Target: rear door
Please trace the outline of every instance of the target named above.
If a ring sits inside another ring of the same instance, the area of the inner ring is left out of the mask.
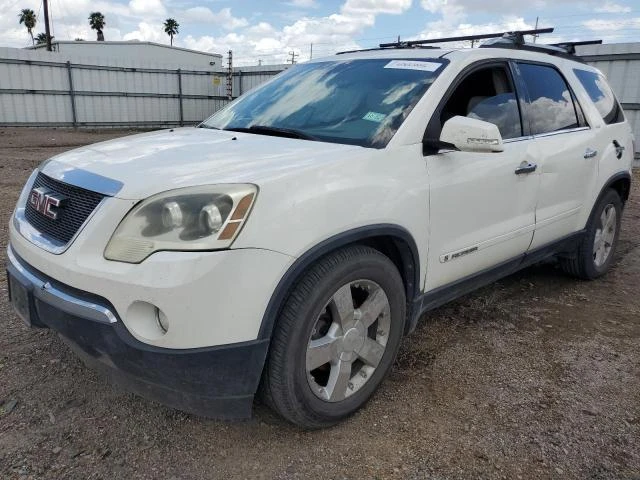
[[[467,68],[453,84],[430,120],[426,136],[439,139],[442,124],[457,114],[497,124],[504,141],[504,151],[497,153],[482,153],[451,151],[432,152],[425,157],[430,185],[430,234],[426,284],[426,289],[430,290],[460,280],[523,254],[530,245],[535,223],[535,210],[540,176],[538,171],[522,171],[518,167],[536,162],[536,150],[532,140],[522,130],[518,94],[508,62],[485,63]]]
[[[523,120],[528,126],[539,154],[540,187],[536,209],[536,227],[531,249],[543,246],[568,235],[584,227],[580,222],[583,209],[592,207],[587,203],[587,195],[595,188],[599,152],[594,133],[586,122],[583,111],[567,81],[555,65],[540,63],[517,62],[517,68],[526,98],[523,110]]]
[[[583,103],[588,120],[593,126],[595,148],[598,152],[598,170],[599,184],[602,184],[615,174],[625,170],[629,170],[634,155],[633,140],[631,128],[625,117],[621,107],[605,77],[599,72],[585,65],[576,64],[568,73],[574,75],[577,81],[573,82],[578,88],[584,90],[586,97]],[[600,190],[591,193],[590,203],[594,203],[593,195],[597,195]]]

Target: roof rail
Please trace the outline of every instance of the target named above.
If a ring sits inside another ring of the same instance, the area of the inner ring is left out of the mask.
[[[409,48],[407,47],[375,47],[373,48],[357,49],[345,51],[336,52],[336,55],[361,52],[373,51],[386,50],[392,48]],[[424,45],[419,45],[411,48],[432,49],[439,49],[439,47]]]
[[[575,55],[576,51],[575,46],[592,45],[598,45],[603,43],[603,40],[599,39],[600,40],[593,40],[573,42],[563,42],[550,45],[557,47],[562,48],[567,51],[568,54]]]
[[[463,36],[408,41],[400,42],[384,43],[379,45],[380,49],[387,48],[409,48],[431,44],[449,42],[470,40],[472,41],[499,38],[508,38],[515,42],[524,44],[524,35],[538,35],[544,33],[552,33],[555,28],[543,28],[541,29],[525,30],[519,31],[505,32],[486,34],[482,34]]]
[[[547,54],[571,59],[575,61],[582,62],[580,58],[575,56],[576,53],[575,46],[580,45],[601,44],[603,40],[597,40],[577,42],[565,42],[553,44],[543,44],[529,43],[525,42],[519,38],[514,38],[506,35],[503,37],[493,39],[483,43],[479,48],[499,48],[524,50]]]

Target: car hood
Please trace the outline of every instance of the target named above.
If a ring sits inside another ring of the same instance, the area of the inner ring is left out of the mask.
[[[159,192],[187,186],[221,183],[259,183],[275,176],[285,175],[291,170],[313,167],[353,154],[362,153],[362,147],[235,132],[190,127],[166,130],[130,136],[82,147],[53,157],[41,167],[43,173],[59,180],[125,199],[142,199]]]

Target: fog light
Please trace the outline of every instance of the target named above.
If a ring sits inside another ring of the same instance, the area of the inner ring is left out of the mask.
[[[144,340],[155,340],[161,338],[167,333],[169,326],[169,322],[167,316],[156,306],[150,303],[142,301],[135,301],[128,308],[125,316],[127,328],[138,338]]]
[[[166,334],[169,328],[169,323],[167,318],[165,314],[157,307],[155,307],[156,320],[161,330]]]
[[[222,215],[218,207],[214,204],[208,204],[202,208],[200,215],[200,221],[203,228],[207,231],[211,233],[217,232],[221,227],[223,223]]]
[[[183,216],[182,211],[178,203],[173,201],[164,204],[162,212],[162,219],[163,225],[167,228],[175,228],[181,226],[183,222]]]

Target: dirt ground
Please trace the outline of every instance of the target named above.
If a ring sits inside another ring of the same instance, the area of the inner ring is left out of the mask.
[[[252,420],[233,424],[201,419],[160,406],[119,390],[83,365],[52,331],[28,330],[12,312],[4,293],[0,305],[0,407],[0,478],[86,479],[315,478],[481,479],[573,478],[578,479],[640,479],[640,171],[636,171],[634,191],[624,214],[622,233],[614,269],[599,281],[583,282],[567,277],[550,264],[530,268],[427,315],[406,341],[391,375],[367,406],[347,422],[326,431],[303,432],[283,422],[259,405]],[[7,222],[24,180],[40,161],[72,147],[132,132],[78,132],[0,128],[0,192],[2,196],[0,241],[4,258]],[[0,275],[0,287],[6,293],[6,280]]]

